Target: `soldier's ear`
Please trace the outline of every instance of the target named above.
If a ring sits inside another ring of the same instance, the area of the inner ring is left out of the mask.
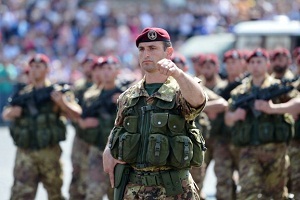
[[[167,47],[166,51],[167,53],[167,58],[170,59],[171,59],[172,53],[173,55],[174,49],[171,47]]]

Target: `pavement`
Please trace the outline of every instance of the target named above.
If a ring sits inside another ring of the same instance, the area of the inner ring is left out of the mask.
[[[10,136],[8,127],[2,125],[0,128],[0,200],[9,200],[10,194],[10,190],[13,183],[13,171],[16,149]],[[68,190],[71,179],[72,168],[71,163],[71,152],[73,139],[75,134],[74,129],[71,125],[68,125],[67,133],[67,137],[66,141],[60,143],[63,150],[61,159],[63,167],[63,175],[64,181],[63,185],[62,190],[63,195],[67,198],[69,198]],[[203,191],[207,196],[207,200],[215,200],[215,194],[216,178],[214,174],[213,169],[214,162],[211,163],[208,168],[207,174],[205,178]],[[35,200],[47,200],[47,194],[41,183],[39,185],[38,191]]]

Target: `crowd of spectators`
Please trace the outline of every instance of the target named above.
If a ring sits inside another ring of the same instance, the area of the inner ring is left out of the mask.
[[[27,59],[36,52],[48,54],[52,61],[50,79],[54,81],[62,81],[72,83],[81,76],[79,64],[86,54],[91,53],[98,55],[103,55],[112,53],[118,55],[122,61],[124,69],[133,70],[138,67],[136,56],[135,37],[145,26],[157,26],[167,29],[171,35],[175,49],[191,36],[198,35],[212,34],[218,32],[230,32],[233,25],[241,21],[265,19],[269,19],[276,15],[281,14],[287,15],[291,19],[299,20],[300,0],[185,0],[156,0],[150,1],[128,0],[31,0],[24,1],[20,0],[0,0],[0,92],[0,109],[13,89],[13,85],[26,66]]]

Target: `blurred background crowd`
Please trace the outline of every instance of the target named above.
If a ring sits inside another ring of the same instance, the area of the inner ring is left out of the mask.
[[[47,54],[51,59],[51,67],[50,80],[54,82],[67,82],[71,84],[83,75],[79,67],[81,62],[87,54],[92,53],[98,55],[117,54],[123,63],[123,68],[126,73],[138,70],[138,66],[136,57],[137,51],[134,41],[138,33],[144,28],[150,26],[162,27],[169,31],[175,50],[190,37],[196,35],[205,35],[223,32],[231,32],[233,25],[241,21],[270,19],[277,15],[286,15],[292,20],[300,20],[300,0],[154,0],[148,1],[134,0],[28,0],[0,0],[0,103],[2,108],[13,89],[15,83],[19,81],[20,76],[26,67],[29,57],[37,52]]]

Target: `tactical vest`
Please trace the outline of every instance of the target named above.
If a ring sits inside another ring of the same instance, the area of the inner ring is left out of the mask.
[[[77,133],[80,138],[86,142],[97,147],[101,150],[103,151],[106,145],[108,136],[109,136],[110,132],[114,125],[114,122],[116,117],[116,113],[117,107],[116,103],[112,102],[112,98],[114,94],[121,93],[122,91],[118,88],[116,88],[110,92],[104,92],[94,93],[97,95],[92,96],[89,98],[85,99],[84,105],[90,106],[97,101],[102,102],[100,106],[96,109],[96,113],[98,120],[99,124],[98,126],[94,128],[90,128],[82,130],[80,127],[77,127]],[[85,108],[83,105],[83,109]]]
[[[274,115],[262,114],[258,117],[255,117],[251,114],[248,115],[245,121],[241,121],[237,122],[235,126],[232,129],[232,141],[234,145],[239,146],[247,146],[264,144],[269,143],[275,143],[288,142],[293,137],[294,133],[294,121],[290,115]]]
[[[106,145],[108,136],[109,136],[110,132],[113,127],[115,118],[117,116],[114,114],[109,114],[111,115],[107,115],[104,119],[102,115],[98,118],[99,124],[98,126],[94,128],[82,129],[78,126],[76,130],[79,137],[80,138],[86,142],[92,145],[96,146],[102,151],[103,151]]]
[[[179,109],[176,108],[175,103],[175,96],[171,102],[167,102],[160,99],[155,99],[152,105],[147,105],[145,98],[141,96],[130,100],[122,113],[125,117],[123,121],[123,126],[113,128],[109,144],[109,146],[113,157],[123,161],[139,169],[150,167],[161,167],[165,166],[177,169],[187,168],[193,166],[201,166],[204,158],[205,142],[200,131],[196,127],[193,122],[187,122],[181,115]]]
[[[42,105],[36,105],[37,111],[38,109],[38,114],[35,116],[30,115],[30,110],[26,107],[23,108],[22,115],[21,117],[16,119],[11,123],[10,128],[10,133],[16,145],[21,148],[32,149],[40,149],[57,144],[61,141],[66,140],[66,119],[59,116],[59,113],[53,113],[53,107],[54,103],[51,101],[43,103]]]

